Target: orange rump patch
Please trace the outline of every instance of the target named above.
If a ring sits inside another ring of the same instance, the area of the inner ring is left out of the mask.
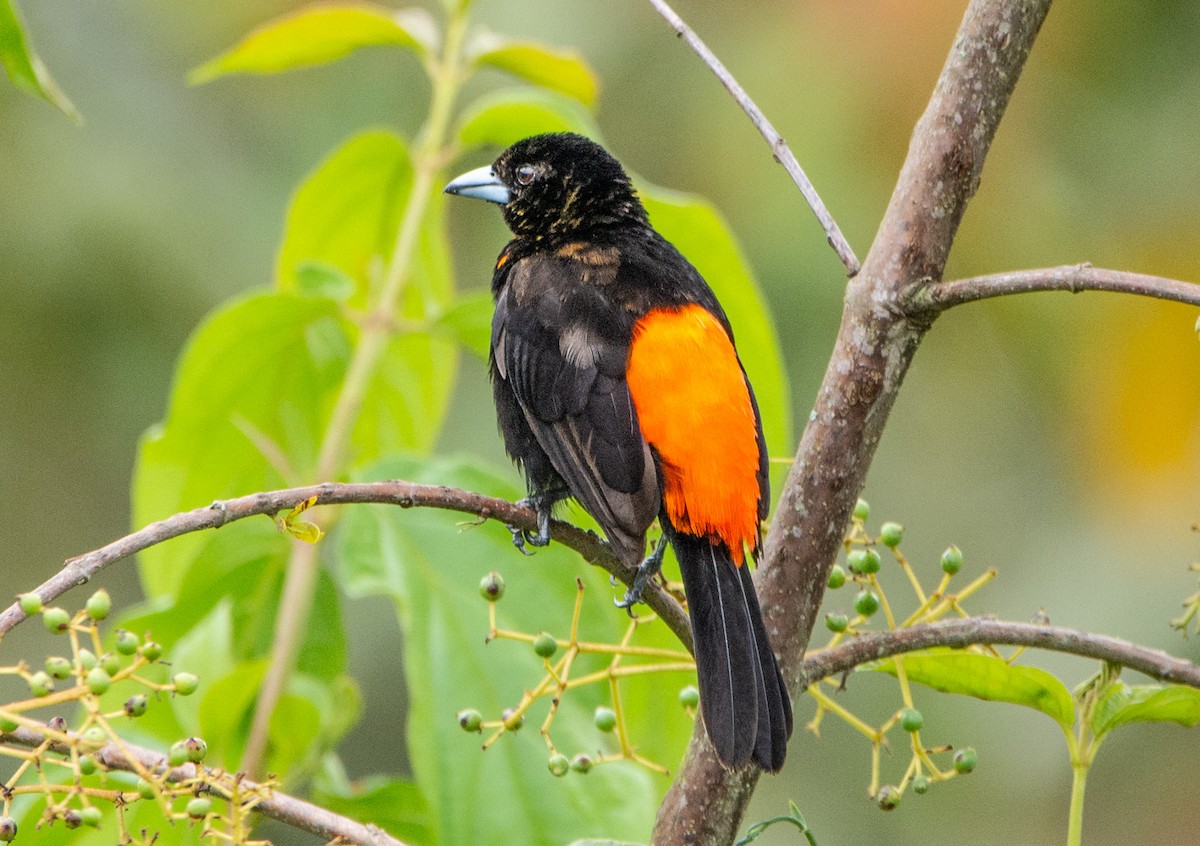
[[[651,311],[635,324],[626,376],[645,440],[657,450],[663,466],[663,487],[666,512],[677,531],[725,542],[738,566],[744,561],[744,546],[754,547],[758,539],[759,459],[756,422],[747,385],[732,343],[719,321],[698,304]]]

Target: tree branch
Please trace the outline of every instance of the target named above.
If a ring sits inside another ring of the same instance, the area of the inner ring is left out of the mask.
[[[66,561],[60,571],[34,590],[47,606],[74,586],[85,584],[104,567],[172,538],[200,530],[215,529],[232,522],[258,515],[275,515],[315,496],[317,505],[361,504],[368,503],[447,509],[536,531],[536,513],[530,508],[496,498],[448,487],[418,484],[402,481],[381,482],[341,484],[331,483],[252,494],[173,515],[93,551]],[[609,546],[594,534],[558,520],[552,522],[551,538],[580,554],[586,561],[600,567],[628,585],[635,571],[622,564],[611,552]],[[689,619],[678,602],[657,583],[650,583],[642,598],[666,623],[690,652],[692,645]],[[16,602],[0,613],[0,640],[26,617]]]
[[[814,213],[826,234],[828,242],[838,255],[851,277],[857,274],[861,265],[837,224],[785,141],[751,98],[732,75],[692,29],[684,22],[664,0],[650,0],[651,5],[687,43],[716,76],[769,145],[776,160],[782,165],[794,182]]]
[[[1090,290],[1132,294],[1200,306],[1200,284],[1155,276],[1097,268],[1084,264],[1003,273],[961,279],[923,287],[912,300],[916,308],[925,307],[939,311],[962,304],[1000,296],[1038,291],[1063,291],[1074,293]]]
[[[239,784],[246,793],[262,792],[267,796],[253,807],[256,812],[294,828],[314,834],[327,841],[344,840],[362,846],[406,846],[403,842],[374,825],[361,823],[244,778]],[[141,768],[159,774],[166,772],[168,781],[173,782],[195,777],[196,764],[187,764],[171,770],[164,755],[146,748],[124,743],[125,748]],[[90,754],[106,769],[129,772],[137,771],[125,753],[115,744],[110,743]],[[10,733],[0,733],[0,743],[9,743],[28,748],[39,748],[46,739],[43,733],[26,728],[19,728]],[[69,756],[72,749],[66,744],[51,741],[49,748],[53,752]]]
[[[817,680],[847,672],[864,663],[908,652],[936,647],[960,648],[978,644],[1000,644],[1040,648],[1118,664],[1161,681],[1184,684],[1200,689],[1200,665],[1116,638],[1060,627],[982,618],[964,618],[859,635],[832,648],[809,655],[800,666],[801,687],[806,687]]]
[[[819,394],[773,518],[755,580],[766,623],[791,690],[798,691],[803,656],[846,525],[901,384],[929,321],[911,312],[906,304],[924,287],[940,277],[967,204],[976,191],[987,152],[1051,0],[971,0],[925,113],[917,124],[896,188],[861,272],[847,287],[842,324]],[[721,767],[699,722],[676,780],[661,805],[652,840],[657,844],[732,843],[760,773],[752,768],[734,772]]]

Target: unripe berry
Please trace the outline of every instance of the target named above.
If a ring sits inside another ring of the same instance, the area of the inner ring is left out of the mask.
[[[977,762],[977,752],[971,747],[967,747],[955,753],[953,760],[954,768],[957,773],[962,774],[967,774],[971,772],[975,769]]]
[[[860,521],[866,521],[869,517],[870,511],[870,507],[867,501],[861,498],[857,499],[853,512],[854,518]]]
[[[858,574],[871,574],[879,571],[881,563],[880,555],[873,549],[868,548],[854,550],[847,555],[847,565],[851,571]]]
[[[549,758],[548,763],[548,770],[556,777],[564,777],[568,772],[570,767],[570,763],[567,757],[560,753],[556,753]]]
[[[108,741],[108,736],[104,729],[97,725],[93,725],[84,731],[80,736],[84,746],[88,748],[98,748],[105,745]]]
[[[880,790],[876,797],[876,801],[880,808],[886,811],[894,810],[900,802],[901,794],[898,788],[893,785],[885,785]]]
[[[533,643],[533,648],[536,654],[541,657],[547,659],[553,656],[558,649],[558,645],[555,638],[546,632],[541,632],[535,639]]]
[[[101,666],[97,666],[87,673],[86,679],[86,683],[90,691],[96,695],[101,695],[107,691],[111,684],[111,677],[107,671]]]
[[[502,712],[502,719],[505,729],[509,731],[517,731],[524,726],[524,713],[518,714],[516,708],[511,707],[506,709]]]
[[[39,613],[43,610],[43,604],[39,594],[32,592],[20,594],[17,598],[19,606],[24,614],[28,616],[32,616]]]
[[[476,733],[481,731],[482,721],[482,714],[477,710],[469,709],[458,711],[457,717],[459,724],[465,731]]]
[[[172,768],[179,767],[188,762],[188,755],[187,748],[184,741],[177,741],[170,746],[168,754],[168,763]]]
[[[85,607],[89,617],[94,621],[101,621],[107,618],[111,610],[111,598],[106,589],[102,588],[93,593],[87,601]]]
[[[0,733],[7,733],[15,731],[20,726],[17,722],[0,716]]]
[[[148,696],[145,694],[136,694],[125,701],[124,706],[124,710],[127,716],[136,718],[144,715],[148,708]]]
[[[53,731],[64,733],[67,731],[67,722],[63,716],[55,716],[47,720],[47,728]]]
[[[98,766],[94,758],[89,755],[80,755],[78,762],[79,770],[82,776],[88,776],[93,774],[97,771]]]
[[[122,664],[121,658],[116,653],[110,652],[106,652],[99,657],[98,661],[99,667],[104,669],[110,676],[115,675],[121,670]]]
[[[162,645],[157,642],[148,640],[140,647],[140,653],[147,661],[154,662],[158,660],[162,654]]]
[[[923,725],[923,716],[919,710],[910,707],[903,710],[900,715],[900,724],[904,731],[911,733],[919,732]]]
[[[212,811],[212,800],[207,797],[197,797],[190,800],[186,806],[186,812],[188,816],[194,819],[201,819],[207,815]]]
[[[689,685],[681,689],[679,696],[679,700],[681,705],[686,708],[693,709],[697,707],[699,703],[699,691],[695,686]]]
[[[492,571],[481,580],[479,587],[480,595],[486,600],[490,602],[497,602],[502,596],[505,589],[505,583],[500,574],[496,571]]]
[[[80,666],[85,672],[91,669],[97,665],[97,658],[93,653],[86,649],[79,649],[76,656]]]
[[[138,794],[142,799],[151,800],[155,799],[156,793],[154,787],[151,783],[143,779],[139,778],[136,784],[136,790]]]
[[[207,752],[207,744],[202,738],[196,737],[189,737],[184,742],[187,758],[190,762],[198,764],[202,762]]]
[[[880,528],[880,541],[886,546],[890,548],[895,548],[901,543],[903,536],[904,529],[900,524],[893,522],[884,522]]]
[[[617,716],[614,710],[606,707],[601,706],[596,708],[594,715],[594,723],[597,729],[603,732],[610,732],[615,729],[617,722]]]
[[[72,669],[72,665],[66,658],[59,656],[50,656],[45,659],[44,667],[46,671],[52,678],[60,680],[66,679],[71,675]]]
[[[14,840],[17,834],[17,824],[14,818],[10,816],[0,816],[0,842],[10,842]]]
[[[98,807],[91,806],[79,810],[80,819],[83,824],[93,828],[98,828],[102,822],[103,816],[102,812]]]
[[[136,653],[140,645],[140,640],[137,635],[124,629],[119,629],[116,634],[116,640],[115,645],[116,651],[122,655],[130,656]]]
[[[847,629],[849,622],[847,615],[840,613],[830,613],[825,615],[825,625],[831,631],[837,633],[843,632]]]
[[[944,551],[941,557],[941,566],[943,571],[949,575],[953,575],[960,571],[963,561],[963,556],[961,550],[956,546],[952,545]]]
[[[929,790],[930,784],[930,780],[924,775],[916,775],[912,781],[912,787],[914,792],[918,795],[924,795]]]
[[[858,593],[855,603],[855,609],[857,613],[865,617],[869,617],[876,613],[879,607],[879,600],[877,595],[872,591],[868,589],[864,589]]]
[[[582,774],[588,773],[594,765],[593,759],[588,755],[584,753],[580,753],[573,758],[571,762],[572,769]]]
[[[199,679],[191,673],[182,672],[174,675],[172,680],[176,693],[182,696],[189,696],[197,690]]]
[[[67,611],[61,608],[54,607],[46,609],[42,612],[43,620],[46,629],[50,632],[56,634],[64,633],[68,630],[71,618]]]
[[[844,569],[839,565],[835,564],[831,569],[827,585],[829,589],[837,589],[842,587],[846,581],[846,574]]]
[[[47,673],[40,671],[31,676],[28,680],[28,684],[31,694],[35,697],[41,697],[49,695],[54,689],[54,685],[53,681]]]

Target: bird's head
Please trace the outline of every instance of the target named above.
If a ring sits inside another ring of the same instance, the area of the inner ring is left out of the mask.
[[[568,133],[533,136],[518,142],[503,152],[493,164],[468,172],[450,182],[444,190],[448,193],[500,203],[505,221],[516,236],[540,242],[568,241],[584,235],[596,238],[609,226],[647,222],[646,214],[622,166],[598,144],[582,136]]]

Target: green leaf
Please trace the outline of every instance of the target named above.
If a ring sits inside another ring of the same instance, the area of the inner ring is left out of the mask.
[[[202,685],[198,693],[190,696],[175,696],[171,698],[171,707],[180,723],[189,734],[199,734],[201,730],[201,713],[203,700],[210,696],[218,681],[230,673],[236,664],[233,647],[232,602],[227,599],[220,603],[184,637],[180,639],[170,653],[172,662],[199,677]],[[249,689],[254,696],[257,690],[256,686]]]
[[[188,79],[194,84],[202,84],[226,75],[242,73],[268,74],[333,62],[367,46],[391,46],[411,49],[425,56],[431,48],[436,29],[428,15],[402,14],[383,6],[359,2],[317,3],[277,18],[256,29],[227,51],[192,71]]]
[[[904,670],[909,680],[943,692],[974,697],[982,700],[1011,703],[1038,710],[1054,719],[1066,731],[1070,731],[1074,722],[1074,703],[1070,693],[1060,681],[1048,672],[1035,667],[1011,665],[996,656],[953,650],[938,649],[908,654],[903,657]],[[869,668],[895,675],[895,660],[889,659]]]
[[[794,449],[790,391],[777,334],[764,297],[741,250],[723,218],[712,205],[700,197],[683,194],[639,181],[638,188],[653,225],[691,261],[716,294],[734,330],[739,355],[753,386],[761,414],[768,450],[771,455],[791,455]],[[773,479],[773,490],[778,490],[781,479]]]
[[[13,84],[26,92],[45,99],[61,111],[77,124],[82,124],[82,116],[60,88],[28,42],[17,8],[12,0],[0,0],[0,61]]]
[[[358,821],[375,825],[405,842],[416,843],[432,842],[428,805],[418,786],[414,782],[379,776],[374,776],[349,784],[334,784],[331,778],[319,778],[314,787],[312,801],[330,811]]]
[[[565,94],[587,105],[592,104],[596,97],[598,85],[596,76],[581,55],[575,51],[559,50],[539,43],[511,41],[491,33],[480,32],[469,49],[476,66],[495,68],[524,79],[538,86]]]
[[[629,622],[610,608],[614,592],[605,574],[556,545],[538,552],[534,567],[517,554],[505,529],[494,524],[474,525],[453,514],[432,510],[367,506],[348,511],[336,534],[339,579],[348,595],[382,594],[393,599],[404,633],[404,663],[409,701],[409,753],[416,781],[428,803],[436,842],[485,844],[541,841],[549,831],[559,840],[605,834],[628,838],[644,834],[653,820],[655,799],[666,783],[639,766],[607,763],[583,777],[553,778],[547,770],[547,752],[536,730],[548,711],[548,700],[532,708],[526,728],[481,753],[479,736],[463,732],[453,715],[462,708],[476,708],[493,720],[541,677],[541,664],[526,645],[500,641],[485,645],[488,607],[478,596],[479,578],[496,567],[508,576],[508,590],[496,609],[499,627],[567,634],[578,576],[587,586],[581,638],[616,642]],[[673,765],[685,746],[692,726],[675,702],[677,687],[693,676],[676,673],[644,679],[646,692],[630,684],[630,698],[639,702],[631,729],[640,751]],[[390,461],[372,469],[369,478],[401,478],[456,486],[511,498],[519,491],[472,461]],[[595,706],[608,703],[607,685],[579,687],[563,698],[551,732],[557,746],[570,754],[612,747],[612,736],[600,734],[591,722]],[[594,661],[580,657],[572,672],[579,675],[593,668]],[[640,705],[641,697],[656,697],[653,706]]]
[[[1129,686],[1119,681],[1098,705],[1091,720],[1092,731],[1098,737],[1122,725],[1137,722],[1173,722],[1186,727],[1200,725],[1200,690],[1189,687],[1176,685],[1166,687],[1159,685]]]
[[[438,317],[431,325],[431,331],[439,335],[454,339],[483,361],[487,361],[489,355],[493,306],[491,294],[487,291],[461,297],[453,307]]]
[[[598,129],[589,112],[576,101],[553,92],[525,87],[489,93],[472,102],[462,113],[456,132],[459,142],[465,148],[480,146],[506,148],[519,139],[542,133],[572,131],[598,139]]]
[[[339,267],[328,263],[316,260],[298,262],[295,269],[295,290],[304,296],[328,298],[343,303],[350,299],[358,287],[353,279]]]

